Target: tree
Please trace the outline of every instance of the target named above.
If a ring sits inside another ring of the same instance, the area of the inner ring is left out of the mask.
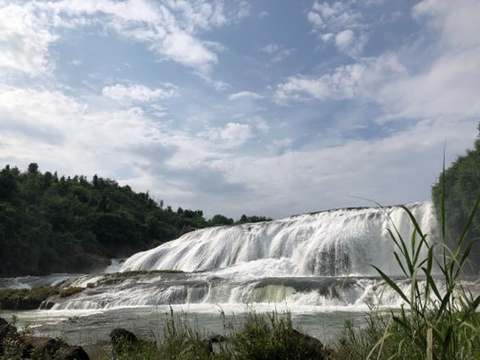
[[[14,175],[11,171],[9,166],[8,166],[0,172],[0,201],[4,201],[9,200],[14,197],[17,190],[17,183]]]
[[[30,163],[28,166],[28,173],[31,174],[38,174],[38,168],[39,168],[37,163]]]
[[[209,223],[212,227],[213,226],[232,225],[234,221],[232,219],[220,214],[216,214],[210,219]]]
[[[474,150],[467,150],[466,155],[460,156],[444,172],[439,178],[438,182],[432,187],[432,198],[438,215],[440,215],[442,210],[442,196],[444,196],[446,221],[447,238],[447,242],[453,246],[455,242],[459,238],[470,215],[475,202],[480,193],[480,134],[475,141]],[[480,208],[476,215],[471,226],[466,240],[480,239]],[[472,262],[471,267],[474,272],[480,271],[480,244],[478,241],[473,247],[471,255]],[[480,133],[480,123],[478,129]]]

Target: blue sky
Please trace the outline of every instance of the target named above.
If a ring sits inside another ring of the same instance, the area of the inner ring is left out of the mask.
[[[445,144],[447,163],[473,145],[480,116],[480,2],[473,0],[376,0],[324,1],[260,0],[256,1],[108,0],[0,1],[0,164],[10,164],[25,169],[30,162],[38,162],[41,171],[57,171],[61,174],[109,177],[171,205],[203,210],[208,217],[218,213],[237,218],[242,214],[259,214],[279,218],[298,213],[349,206],[368,206],[367,198],[386,205],[429,200],[431,187],[440,172]]]

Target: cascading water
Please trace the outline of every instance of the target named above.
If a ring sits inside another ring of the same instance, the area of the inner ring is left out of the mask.
[[[180,270],[184,273],[157,272],[146,274],[134,274],[119,282],[104,282],[56,305],[56,309],[94,309],[144,305],[187,304],[283,303],[291,305],[301,305],[350,308],[382,301],[385,305],[398,306],[401,301],[395,293],[385,289],[371,265],[375,265],[392,276],[400,275],[400,269],[393,256],[394,244],[387,231],[396,229],[406,240],[410,239],[414,228],[406,212],[400,207],[382,208],[341,209],[297,216],[269,222],[203,229],[185,234],[180,238],[148,251],[137,253],[125,261],[120,271]],[[426,202],[408,206],[424,232],[430,235],[429,241],[434,241],[437,225],[432,203]],[[79,279],[73,286],[86,286],[88,279]],[[405,288],[409,286],[407,280],[398,278],[398,285]]]
[[[405,239],[410,239],[413,227],[406,212],[398,206],[387,208],[372,208],[335,210],[296,216],[282,220],[260,223],[234,226],[210,228],[189,233],[174,241],[162,245],[154,249],[132,255],[123,265],[121,271],[170,269],[190,272],[223,269],[243,265],[243,271],[252,275],[265,276],[264,270],[272,276],[326,276],[371,275],[375,274],[370,264],[377,266],[393,275],[400,274],[399,269],[393,258],[394,244],[387,230],[396,228]],[[426,202],[408,206],[427,235],[435,233],[437,226],[432,204]],[[257,263],[263,261],[269,268],[264,268]]]

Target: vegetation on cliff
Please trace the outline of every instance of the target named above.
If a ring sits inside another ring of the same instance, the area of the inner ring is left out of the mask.
[[[451,249],[456,246],[455,241],[460,238],[465,225],[476,200],[480,193],[480,133],[474,144],[474,148],[467,151],[465,155],[459,156],[453,164],[443,172],[438,181],[432,188],[432,199],[436,207],[437,214],[442,214],[442,206],[445,210],[445,219],[438,219],[444,222],[446,231],[446,240]],[[466,266],[467,271],[477,273],[480,271],[480,242],[477,241],[473,246],[470,256],[470,261]],[[476,212],[466,237],[466,245],[471,240],[480,239],[480,212]],[[465,251],[465,247],[462,247],[461,251]],[[480,123],[478,129],[480,132]]]
[[[16,167],[6,166],[0,173],[0,276],[12,276],[45,274],[57,272],[73,272],[90,270],[96,266],[106,266],[110,258],[128,256],[135,252],[147,249],[178,237],[185,232],[210,226],[234,224],[233,220],[221,215],[216,215],[210,220],[205,219],[202,211],[178,208],[175,212],[170,206],[164,207],[163,201],[156,201],[147,193],[136,193],[127,185],[122,187],[114,180],[99,177],[95,175],[91,181],[84,176],[64,177],[48,171],[41,173],[36,163],[31,163],[26,171],[22,172]],[[237,223],[270,220],[264,217],[253,216],[249,217],[244,215]]]

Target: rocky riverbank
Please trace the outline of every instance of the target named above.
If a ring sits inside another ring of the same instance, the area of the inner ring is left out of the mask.
[[[56,360],[87,360],[91,359],[81,346],[70,345],[60,339],[56,339],[48,337],[33,336],[27,332],[25,333],[19,332],[16,327],[9,323],[4,319],[0,317],[0,359],[24,359],[47,360],[55,359]]]

